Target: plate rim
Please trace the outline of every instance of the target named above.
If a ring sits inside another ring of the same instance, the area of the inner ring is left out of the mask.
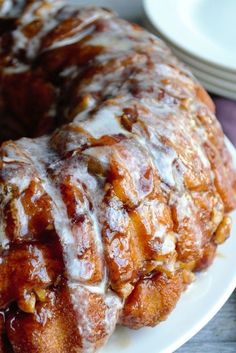
[[[164,39],[173,44],[188,55],[190,55],[196,59],[201,61],[207,65],[214,66],[219,70],[228,71],[226,72],[235,74],[236,72],[236,66],[231,65],[226,65],[219,62],[214,59],[215,58],[211,59],[204,57],[200,56],[197,52],[194,52],[190,50],[185,47],[175,39],[172,38],[161,29],[158,25],[156,20],[155,19],[154,15],[155,11],[151,11],[152,4],[158,4],[152,0],[143,0],[143,8],[148,18],[151,23],[159,32],[163,37]]]
[[[203,79],[198,78],[198,80],[205,89],[209,92],[213,94],[214,94],[224,97],[222,98],[227,98],[233,100],[235,100],[236,98],[236,93],[228,90],[224,88],[216,86],[209,82]],[[194,76],[196,76],[194,73],[193,71]]]
[[[199,60],[197,60],[191,56],[187,54],[178,48],[173,44],[169,42],[168,43],[168,44],[175,55],[180,57],[180,59],[189,65],[196,67],[196,68],[204,73],[210,74],[210,75],[218,78],[222,80],[226,81],[230,83],[234,83],[236,86],[236,73],[234,74],[229,74],[229,73],[222,70],[219,70],[210,66]]]
[[[179,57],[181,61],[185,62],[186,64],[194,66],[200,70],[209,74],[209,73],[220,79],[227,80],[225,81],[236,83],[236,72],[234,73],[223,70],[221,70],[218,68],[211,65],[209,65],[201,60],[196,58],[190,54],[178,47],[167,39],[163,37],[161,33],[157,30],[157,28],[153,26],[145,13],[144,14],[144,19],[143,24],[144,28],[152,33],[159,38],[163,38],[168,45],[177,57]]]
[[[219,78],[214,75],[208,73],[202,70],[190,63],[186,61],[183,62],[187,65],[191,72],[193,72],[195,76],[200,80],[203,79],[213,85],[231,92],[234,93],[235,93],[235,99],[236,97],[236,82],[234,83],[222,78]],[[177,55],[179,54],[174,51],[176,50],[173,50],[174,55],[182,61],[185,59],[180,58],[182,57]],[[196,73],[194,73],[195,70]]]

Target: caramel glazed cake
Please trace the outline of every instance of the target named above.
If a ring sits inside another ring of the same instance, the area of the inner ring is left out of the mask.
[[[194,273],[208,267],[213,261],[217,246],[229,236],[231,220],[227,214],[236,206],[236,176],[221,128],[214,115],[214,106],[210,98],[188,70],[174,57],[163,42],[138,26],[120,19],[111,11],[99,8],[77,8],[59,0],[35,1],[1,0],[0,41],[0,135],[1,143],[0,155],[0,353],[91,353],[107,342],[117,323],[136,329],[146,326],[153,326],[166,319],[186,287],[194,278]]]

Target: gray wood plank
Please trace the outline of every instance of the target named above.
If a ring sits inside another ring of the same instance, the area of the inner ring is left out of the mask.
[[[236,343],[228,342],[221,342],[216,345],[217,344],[213,343],[207,342],[203,345],[199,343],[195,342],[190,345],[192,346],[187,345],[182,348],[183,349],[176,351],[179,353],[179,352],[184,353],[235,353],[236,351]]]
[[[175,352],[180,353],[196,353],[200,352],[213,353],[236,353],[236,289],[227,302],[214,318],[195,336],[188,342],[178,350]]]

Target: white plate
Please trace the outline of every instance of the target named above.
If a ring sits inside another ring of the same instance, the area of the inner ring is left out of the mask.
[[[236,75],[224,70],[221,70],[192,57],[172,44],[172,43],[165,39],[169,46],[177,57],[188,65],[190,69],[208,91],[224,97],[232,99],[236,99],[236,92],[235,88],[236,84]],[[150,22],[146,16],[143,23],[146,29],[160,37],[164,37],[157,30]]]
[[[208,63],[230,71],[236,72],[236,28],[235,24],[236,4],[236,0],[177,0],[144,0],[144,9],[149,19],[162,35],[178,47],[190,53],[200,60],[204,60]]]
[[[193,66],[205,73],[212,75],[217,78],[236,83],[236,72],[231,72],[222,68],[221,69],[217,67],[203,61],[198,58],[197,58],[176,46],[165,38],[162,35],[151,23],[147,16],[145,16],[144,19],[143,24],[145,28],[159,37],[163,37],[168,44],[172,49],[176,56],[180,58],[181,60],[189,65]]]
[[[203,72],[211,75],[217,78],[232,82],[236,85],[236,73],[234,74],[225,70],[221,70],[211,65],[204,63],[204,62],[194,58],[194,57],[189,55],[185,52],[180,50],[176,47],[170,44],[169,42],[169,44],[176,55],[177,56],[181,58],[181,60],[195,67],[199,70]]]
[[[224,79],[211,74],[200,69],[191,63],[189,62],[188,58],[184,57],[183,57],[181,53],[177,51],[172,47],[173,48],[171,48],[173,52],[179,59],[187,64],[187,65],[197,78],[202,79],[204,79],[209,82],[218,87],[231,91],[235,94],[235,99],[236,97],[236,79],[235,82]]]
[[[232,235],[223,245],[218,248],[218,254],[212,266],[205,272],[200,273],[195,281],[182,296],[177,306],[167,320],[154,328],[146,328],[136,331],[130,330],[120,326],[115,332],[106,346],[101,351],[101,353],[172,353],[198,332],[203,326],[207,324],[223,305],[227,300],[236,286],[235,252],[236,248],[236,211],[232,212],[233,224]],[[227,139],[227,145],[231,152],[234,159],[234,163],[236,168],[236,152],[231,143]]]
[[[193,65],[188,64],[188,66],[195,76],[201,80],[204,80],[210,83],[215,86],[223,89],[223,90],[225,89],[231,92],[235,95],[234,98],[236,98],[236,83],[234,84],[225,80],[217,78],[218,77],[213,76],[201,71],[195,67],[191,66]]]
[[[234,100],[236,99],[236,93],[228,90],[224,88],[222,88],[212,84],[213,83],[209,82],[202,78],[203,79],[198,78],[199,81],[206,90],[211,93],[214,94],[227,98]],[[191,71],[194,73],[194,70]],[[196,74],[195,76],[197,77]]]

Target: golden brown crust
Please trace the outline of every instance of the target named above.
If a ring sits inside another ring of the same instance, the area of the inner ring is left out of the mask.
[[[6,315],[6,328],[8,336],[14,351],[24,353],[32,352],[39,353],[45,352],[52,353],[60,353],[72,351],[81,346],[81,339],[78,335],[76,327],[76,321],[73,314],[73,310],[69,303],[65,291],[61,291],[56,298],[53,292],[49,301],[50,302],[38,304],[34,314],[30,314],[19,311]]]
[[[169,278],[164,274],[157,273],[149,278],[145,278],[136,284],[135,288],[132,293],[128,298],[125,303],[120,320],[121,324],[133,328],[137,329],[144,326],[154,326],[158,323],[166,319],[169,314],[175,306],[185,286],[183,282],[183,277],[181,272],[177,272],[173,277]]]

